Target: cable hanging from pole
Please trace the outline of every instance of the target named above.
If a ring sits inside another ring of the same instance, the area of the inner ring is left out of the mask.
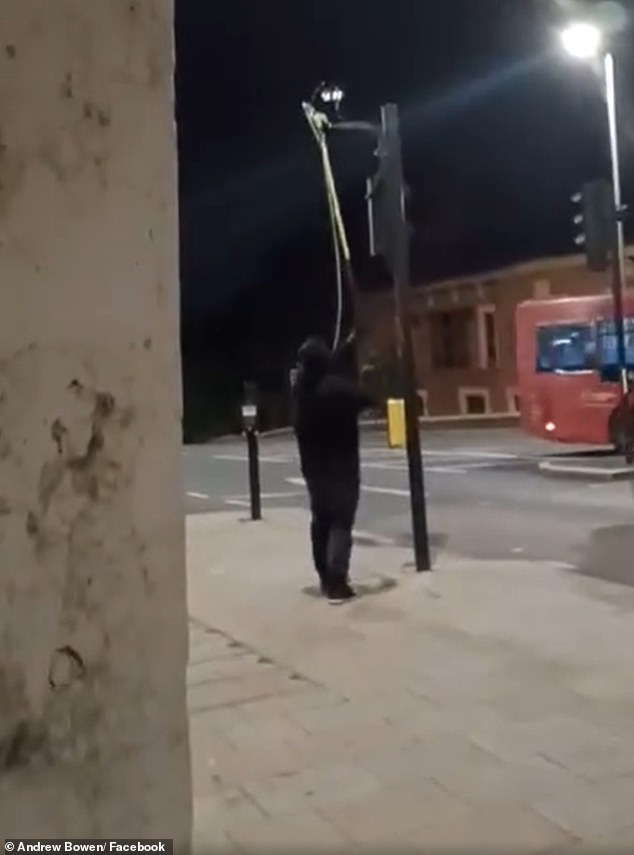
[[[335,329],[333,339],[332,349],[334,353],[338,349],[341,338],[343,318],[343,286],[342,255],[339,237],[338,238],[337,227],[336,214],[332,199],[329,194],[328,199],[330,226],[333,239],[333,243],[337,289],[337,303]]]
[[[343,320],[343,280],[345,275],[354,304],[356,294],[351,255],[330,157],[326,132],[332,126],[326,115],[318,111],[311,104],[303,103],[303,110],[320,152],[327,200],[335,261],[337,289],[337,310],[332,350],[336,351],[340,345]]]

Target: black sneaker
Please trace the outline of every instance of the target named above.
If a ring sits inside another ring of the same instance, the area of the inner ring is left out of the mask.
[[[348,602],[356,597],[356,593],[349,583],[347,581],[341,585],[334,588],[328,593],[328,600],[329,604],[334,605],[344,604],[344,603]]]
[[[357,594],[356,590],[353,588],[347,579],[344,585],[344,592],[346,596],[346,599],[352,599],[356,598]]]

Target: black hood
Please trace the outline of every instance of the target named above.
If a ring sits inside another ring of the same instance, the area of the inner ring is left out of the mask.
[[[331,353],[323,339],[315,337],[311,337],[304,342],[298,352],[298,364],[304,379],[312,383],[317,382],[323,378],[330,369],[332,360]]]

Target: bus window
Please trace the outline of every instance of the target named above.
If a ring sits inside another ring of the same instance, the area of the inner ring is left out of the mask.
[[[600,371],[608,374],[618,369],[616,326],[614,320],[602,320],[597,323],[597,352]],[[626,353],[626,366],[634,369],[634,318],[624,318],[624,326]]]
[[[595,366],[595,344],[593,330],[591,324],[580,324],[576,323],[541,326],[536,329],[536,372],[541,373],[566,372],[575,372],[592,370]]]

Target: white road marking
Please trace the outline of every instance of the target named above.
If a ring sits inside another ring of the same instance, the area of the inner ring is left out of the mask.
[[[469,458],[493,460],[514,460],[519,459],[521,455],[503,452],[481,451],[470,449],[453,449],[449,450],[427,449],[423,447],[422,451],[423,457],[438,457],[448,459],[461,458],[459,459]],[[403,460],[405,454],[404,450],[392,451],[388,449],[383,450],[366,448],[362,450],[362,459],[397,463]],[[296,454],[280,454],[276,455],[260,455],[259,460],[263,463],[288,464],[294,462],[297,458]],[[213,455],[213,459],[220,461],[245,463],[249,461],[246,453],[222,453]]]
[[[263,499],[276,499],[291,498],[303,495],[303,493],[298,491],[286,491],[288,492],[267,493],[263,493],[262,496]]]
[[[193,498],[203,500],[207,500],[209,499],[209,495],[205,493],[196,492],[192,491],[188,491],[186,496]]]
[[[242,507],[250,507],[250,502],[245,500],[235,499],[226,499],[224,503],[231,506]]]
[[[407,464],[403,462],[368,462],[362,461],[363,468],[368,469],[373,469],[385,471],[405,471],[407,468]]]
[[[245,455],[233,454],[214,454],[213,459],[221,461],[238,462],[247,462],[249,458]]]
[[[433,463],[435,462],[426,463],[425,458],[429,453],[424,451],[423,458],[426,471],[453,474],[465,474],[467,470],[489,469],[495,466],[496,459],[499,462],[518,459],[514,456],[508,455],[500,456],[486,455],[485,460],[474,461],[466,459],[467,455],[446,453],[431,455],[437,458],[444,458],[445,462]],[[362,461],[363,468],[387,471],[407,471],[407,461],[402,459],[396,460],[387,460]]]
[[[361,488],[362,492],[381,494],[399,496],[401,496],[409,498],[410,494],[409,489],[403,489],[379,487],[375,486],[362,485]],[[426,499],[430,499],[430,493],[426,491],[425,495]]]
[[[482,451],[467,449],[437,450],[431,450],[423,447],[422,451],[423,455],[436,456],[449,458],[456,457],[464,458],[465,457],[496,459],[503,459],[512,460],[517,459],[519,455],[511,453],[486,451]]]
[[[424,466],[425,472],[452,474],[466,474],[469,469],[478,469],[489,468],[491,464],[487,463],[470,463],[466,462],[459,465],[445,465],[433,464]],[[407,463],[364,463],[363,468],[383,471],[400,472],[406,472],[408,468]]]
[[[291,498],[303,495],[303,492],[293,491],[286,491],[288,492],[262,493],[261,496],[261,500],[282,499]],[[240,495],[225,499],[226,502],[233,501],[247,501],[250,497],[246,495]]]
[[[409,490],[404,489],[370,486],[362,485],[360,489],[364,492],[369,493],[409,497]]]
[[[394,538],[386,537],[369,532],[355,529],[353,532],[353,537],[374,541],[376,544],[384,546],[393,546],[395,542]]]
[[[220,461],[247,463],[249,457],[245,454],[218,454],[213,455],[213,459]],[[274,456],[260,455],[258,460],[262,463],[266,463],[287,464],[293,462],[293,458],[286,456]]]
[[[410,493],[408,489],[393,488],[365,485],[361,485],[361,492],[380,494],[409,497]],[[288,478],[285,480],[289,483],[299,485],[304,485],[305,483],[304,478]]]
[[[468,470],[475,470],[490,469],[494,468],[494,464],[491,460],[491,462],[461,462],[460,465],[463,469]]]

